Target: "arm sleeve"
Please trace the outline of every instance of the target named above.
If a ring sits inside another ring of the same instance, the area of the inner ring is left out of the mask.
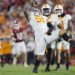
[[[73,25],[70,19],[68,22],[68,30],[72,32],[73,32]]]
[[[48,28],[49,26],[49,31],[52,32],[54,28],[54,27],[49,21],[47,24]]]
[[[68,17],[68,30],[72,32],[73,32],[73,25],[71,19],[73,18],[69,15],[67,15]]]

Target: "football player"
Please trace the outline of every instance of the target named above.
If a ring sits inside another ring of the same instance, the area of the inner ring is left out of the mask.
[[[59,28],[60,25],[61,27],[61,24],[59,20],[57,15],[51,12],[51,6],[47,4],[43,4],[41,11],[42,11],[42,14],[48,18],[48,22],[50,22],[53,26],[55,29]],[[46,56],[47,54],[47,65],[45,71],[50,71],[50,65],[53,53],[53,51],[55,48],[55,42],[51,42],[53,43],[47,45],[47,49],[46,52],[47,50]]]
[[[53,26],[50,22],[47,22],[47,18],[45,16],[41,15],[40,10],[36,8],[34,8],[31,12],[31,14],[29,14],[28,15],[27,10],[24,9],[24,13],[26,18],[28,22],[29,23],[30,23],[33,29],[35,37],[35,41],[36,45],[35,50],[35,54],[37,55],[37,59],[36,59],[34,68],[33,69],[33,73],[38,73],[38,68],[42,59],[43,59],[47,44],[48,44],[58,39],[60,35],[61,37],[62,35],[62,39],[63,37],[66,41],[70,41],[69,37],[67,36],[64,30],[60,30],[58,29],[53,31],[54,27]],[[68,37],[65,37],[66,36]]]
[[[12,52],[13,54],[17,54],[17,55],[13,60],[14,66],[16,64],[17,60],[15,60],[20,58],[20,54],[22,54],[24,59],[24,67],[25,67],[29,66],[27,64],[27,59],[26,50],[26,46],[24,40],[25,38],[24,29],[20,27],[20,24],[18,20],[16,20],[14,25],[14,29],[12,31],[12,38],[15,42],[15,44],[14,48]]]
[[[61,29],[66,31],[66,32],[71,38],[73,35],[73,26],[71,20],[72,19],[70,15],[69,14],[65,14],[63,8],[63,6],[59,4],[55,6],[54,11],[57,16],[58,16],[59,20],[61,23]],[[60,70],[60,65],[61,55],[60,57],[61,53],[61,47],[63,43],[64,50],[66,54],[66,70],[69,70],[70,58],[70,43],[62,39],[60,39],[59,41],[58,39],[57,46],[57,68],[55,69]]]

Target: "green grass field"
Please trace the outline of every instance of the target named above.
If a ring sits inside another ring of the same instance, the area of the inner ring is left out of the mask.
[[[6,65],[2,68],[1,66],[0,69],[0,75],[75,75],[75,66],[71,66],[70,69],[70,71],[66,71],[65,69],[65,65],[64,67],[63,65],[61,71],[55,71],[55,66],[51,66],[51,72],[45,72],[44,68],[45,70],[45,66],[40,66],[39,69],[39,73],[37,74],[32,73],[33,66],[29,66],[28,68],[24,68],[23,65],[11,66],[13,65],[8,66]]]

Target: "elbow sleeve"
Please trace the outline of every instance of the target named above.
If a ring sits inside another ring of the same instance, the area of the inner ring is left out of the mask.
[[[48,28],[49,26],[50,31],[53,31],[54,27],[53,26],[49,21],[47,24]]]

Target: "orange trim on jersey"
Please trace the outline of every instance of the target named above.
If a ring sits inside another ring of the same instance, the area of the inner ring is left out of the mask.
[[[53,21],[48,21],[51,23],[53,23]]]
[[[48,17],[48,20],[51,18],[52,14]]]
[[[60,17],[57,19],[59,19],[61,23],[62,29],[64,29],[64,23],[62,19],[65,17]]]
[[[61,17],[62,20],[64,17]]]
[[[64,25],[63,21],[61,21],[62,27],[62,29],[64,29]]]

